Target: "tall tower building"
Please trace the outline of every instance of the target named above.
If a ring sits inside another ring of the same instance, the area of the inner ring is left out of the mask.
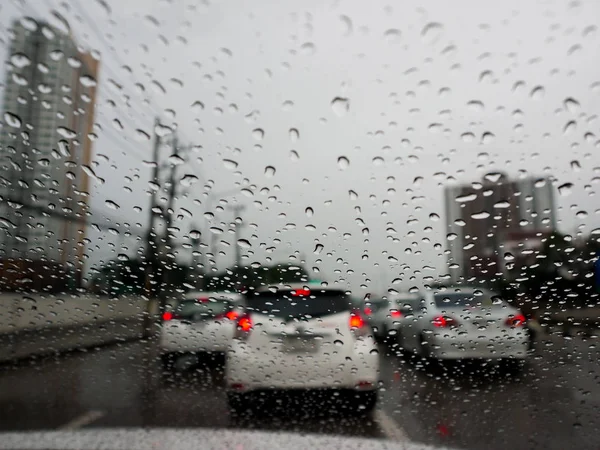
[[[3,119],[0,135],[0,205],[0,255],[2,259],[46,261],[79,269],[84,261],[87,205],[89,200],[89,166],[91,162],[96,88],[99,64],[92,56],[81,51],[71,36],[60,32],[46,23],[27,18],[13,22],[9,54],[5,71],[2,109]]]
[[[449,186],[445,188],[445,203],[446,225],[449,255],[448,259],[450,275],[454,281],[472,279],[488,279],[507,274],[507,268],[514,264],[523,265],[535,262],[535,251],[541,247],[543,238],[556,229],[553,186],[550,180],[545,178],[536,179],[532,178],[509,180],[504,174],[494,173],[487,175],[480,181],[465,185]]]

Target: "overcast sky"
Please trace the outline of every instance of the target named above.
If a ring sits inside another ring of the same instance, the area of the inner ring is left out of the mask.
[[[244,192],[226,200],[245,204],[243,237],[252,243],[243,262],[286,261],[297,252],[306,258],[308,267],[320,267],[319,278],[349,286],[358,296],[368,291],[383,292],[395,278],[403,278],[397,289],[419,284],[422,277],[446,273],[443,186],[451,182],[471,183],[490,171],[503,171],[512,176],[553,176],[556,186],[570,181],[575,186],[569,196],[556,195],[560,230],[571,233],[581,224],[585,234],[600,225],[596,192],[599,167],[600,53],[600,1],[471,1],[381,2],[312,0],[297,2],[99,0],[95,1],[25,1],[22,8],[13,0],[0,11],[3,36],[11,18],[30,13],[55,23],[51,8],[66,18],[78,43],[100,53],[101,65],[97,117],[99,139],[95,145],[97,173],[108,182],[92,186],[92,208],[128,222],[139,233],[147,223],[149,167],[142,162],[151,158],[151,145],[137,130],[152,134],[153,115],[159,113],[163,124],[178,129],[181,142],[196,145],[189,164],[178,172],[202,177],[177,204],[193,214],[177,222],[183,241],[193,222],[202,228],[204,241],[210,237],[204,211],[206,182],[218,193],[240,186]],[[226,231],[217,238],[231,245],[220,244],[219,268],[232,263],[234,251],[230,211],[217,212],[214,225]],[[118,242],[118,238],[92,234],[91,262],[114,257],[106,241]],[[117,211],[106,208],[107,198],[121,205]],[[183,249],[179,258],[189,260],[190,251]],[[577,211],[587,211],[588,217],[576,218]],[[122,131],[114,127],[115,118],[124,126]],[[318,243],[324,247],[320,254],[313,253]],[[163,149],[162,157],[166,162],[170,151]],[[131,248],[135,240],[122,241]]]

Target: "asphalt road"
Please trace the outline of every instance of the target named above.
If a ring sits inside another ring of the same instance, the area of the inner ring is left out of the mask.
[[[469,449],[530,449],[599,448],[597,437],[600,426],[600,360],[595,338],[565,338],[556,336],[539,343],[526,370],[520,375],[511,374],[495,366],[485,366],[480,363],[460,364],[437,364],[396,355],[388,346],[381,346],[382,359],[380,405],[370,419],[329,412],[318,399],[289,411],[261,411],[244,418],[232,419],[226,408],[221,361],[206,361],[176,373],[163,373],[150,342],[135,341],[65,354],[4,364],[0,369],[0,430],[73,429],[85,427],[232,427],[248,429],[279,430],[405,440]]]

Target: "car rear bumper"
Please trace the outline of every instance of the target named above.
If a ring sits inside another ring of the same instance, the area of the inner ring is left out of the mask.
[[[226,382],[229,389],[244,392],[260,390],[321,389],[325,388],[342,389],[354,389],[359,386],[363,389],[375,389],[379,378],[379,355],[376,350],[375,344],[371,340],[359,344],[354,352],[334,353],[310,355],[283,354],[279,352],[268,353],[249,349],[243,344],[233,344],[231,351],[227,353],[226,362]]]
[[[453,337],[431,336],[425,338],[426,342],[426,353],[430,356],[439,359],[526,359],[530,345],[528,335],[524,334],[516,338],[507,340],[493,339],[457,339]]]
[[[194,329],[188,326],[174,325],[167,324],[161,331],[159,346],[162,353],[185,352],[213,352],[224,353],[228,350],[234,332],[233,325],[229,326],[216,326],[212,325],[200,330]]]

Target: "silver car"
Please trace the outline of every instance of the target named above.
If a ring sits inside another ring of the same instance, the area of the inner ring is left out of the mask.
[[[500,360],[505,359],[516,367],[520,367],[528,356],[529,337],[524,315],[490,291],[474,288],[457,287],[425,292],[412,299],[405,299],[400,311],[402,315],[396,335],[398,344],[401,349],[426,357],[441,359],[487,359]]]

